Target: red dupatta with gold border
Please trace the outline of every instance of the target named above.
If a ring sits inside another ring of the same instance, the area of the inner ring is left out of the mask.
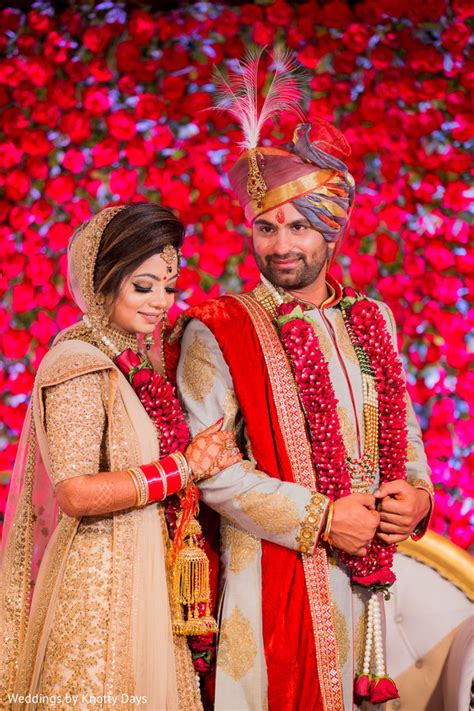
[[[263,636],[268,678],[268,702],[270,710],[304,708],[310,711],[339,711],[344,708],[331,599],[326,551],[318,545],[313,556],[303,554],[262,540],[262,564]],[[251,445],[257,468],[278,479],[295,482],[312,490],[316,489],[315,475],[305,423],[291,369],[271,317],[255,297],[254,293],[237,296],[225,296],[189,310],[185,320],[195,318],[203,322],[213,333],[228,365]]]

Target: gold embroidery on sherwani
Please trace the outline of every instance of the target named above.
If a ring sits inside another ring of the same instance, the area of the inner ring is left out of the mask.
[[[349,635],[345,617],[337,605],[335,601],[333,601],[333,615],[339,655],[339,662],[342,668],[347,661],[350,649]]]
[[[335,321],[334,326],[336,340],[339,347],[346,359],[356,365],[359,364],[356,354],[348,333],[344,323],[344,320],[341,311],[334,309],[333,312]]]
[[[294,481],[313,491],[316,487],[312,456],[307,437],[304,418],[301,408],[297,391],[287,358],[269,314],[251,295],[243,295],[234,297],[242,304],[249,314],[260,341],[269,375],[280,426],[290,460]],[[344,707],[342,695],[341,670],[338,659],[337,645],[332,614],[328,567],[326,553],[324,547],[318,545],[312,556],[302,554],[307,590],[313,626],[314,639],[320,685],[325,711],[342,711]]]
[[[195,333],[191,344],[186,352],[183,363],[183,371],[182,382],[183,392],[190,397],[197,403],[202,403],[207,395],[211,390],[214,382],[216,371],[208,346],[201,338],[198,333]]]
[[[312,553],[321,524],[323,515],[326,509],[327,501],[327,497],[317,492],[313,492],[310,501],[306,506],[306,514],[304,519],[301,523],[299,533],[296,539],[298,550],[303,553]]]
[[[357,456],[357,437],[353,421],[350,416],[348,410],[340,405],[336,408],[343,440],[347,453],[351,456]]]
[[[228,429],[233,428],[235,422],[236,416],[238,409],[238,402],[235,394],[233,390],[227,389],[224,397],[223,414],[224,420],[223,425],[223,429]]]
[[[360,672],[363,667],[365,648],[365,636],[367,616],[366,608],[365,608],[354,627],[354,666],[356,672]]]
[[[257,647],[254,634],[250,620],[244,616],[238,606],[234,606],[231,614],[222,621],[219,639],[217,666],[236,681],[240,679],[251,670],[254,665],[257,654]]]
[[[333,348],[330,339],[327,333],[319,323],[312,321],[312,325],[318,339],[319,346],[325,360],[328,362],[332,359]]]
[[[300,516],[296,503],[286,496],[276,493],[262,493],[255,491],[250,491],[235,498],[244,513],[249,518],[258,525],[272,533],[283,533],[293,530],[300,522]]]
[[[229,558],[229,567],[232,572],[238,573],[247,568],[257,555],[261,546],[260,540],[251,534],[243,531],[235,526],[223,517],[221,518],[221,530],[222,546],[224,550],[228,552]]]
[[[409,440],[407,450],[407,462],[413,462],[417,461],[418,457],[417,452],[415,445],[411,442]]]

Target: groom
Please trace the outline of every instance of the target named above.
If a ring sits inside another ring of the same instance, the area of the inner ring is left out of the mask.
[[[395,322],[388,307],[342,287],[327,271],[349,222],[354,196],[354,182],[344,162],[348,147],[343,136],[331,126],[319,124],[315,142],[309,142],[310,125],[299,124],[292,143],[284,147],[261,147],[243,153],[230,172],[230,181],[251,226],[253,253],[262,276],[260,284],[250,293],[213,300],[188,312],[178,371],[178,385],[194,434],[224,416],[224,427],[235,432],[245,459],[200,485],[202,500],[221,515],[222,597],[214,708],[222,710],[353,709],[354,672],[385,676],[380,626],[367,620],[367,605],[373,585],[389,585],[394,577],[390,569],[395,543],[424,532],[431,505],[432,489],[418,425],[407,394],[396,344]],[[367,623],[375,637],[374,669],[370,649],[364,656]],[[366,690],[365,697],[375,702],[378,694]]]

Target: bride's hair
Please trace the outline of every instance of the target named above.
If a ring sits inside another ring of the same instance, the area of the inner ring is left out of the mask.
[[[149,203],[135,203],[128,206],[113,217],[104,230],[101,240],[94,271],[94,292],[106,295],[116,296],[123,280],[143,262],[153,255],[161,252],[166,245],[171,245],[178,250],[183,242],[185,230],[184,226],[171,210],[165,207]]]

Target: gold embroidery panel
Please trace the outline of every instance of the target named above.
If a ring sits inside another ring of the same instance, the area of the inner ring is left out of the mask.
[[[339,662],[342,668],[349,657],[350,646],[348,630],[346,620],[343,614],[337,605],[335,601],[333,601],[332,609],[338,649],[339,655]]]
[[[112,565],[113,525],[112,517],[100,519],[83,519],[76,534],[69,553],[58,602],[45,655],[41,680],[39,686],[42,693],[48,696],[69,694],[85,695],[90,694],[99,695],[103,693],[105,677],[105,664],[107,653],[109,608],[112,585]]]
[[[340,349],[348,361],[358,366],[359,364],[355,351],[346,328],[342,314],[340,310],[334,308],[333,312],[334,320],[334,330],[337,343]]]
[[[228,552],[229,558],[229,569],[234,573],[239,573],[249,566],[259,553],[261,546],[260,540],[251,534],[245,532],[235,526],[223,517],[221,518],[221,533],[223,549]]]
[[[56,385],[62,381],[81,376],[92,371],[96,371],[112,369],[113,365],[104,363],[104,360],[92,354],[86,353],[69,353],[53,358],[52,362],[41,366],[39,372],[38,383],[39,387],[46,387]]]
[[[257,654],[257,647],[251,623],[242,613],[238,606],[234,606],[231,614],[222,621],[219,639],[217,666],[237,682],[253,668]]]
[[[357,442],[357,436],[354,424],[347,409],[340,405],[337,408],[337,413],[344,445],[348,454],[356,458],[358,453]]]
[[[103,373],[89,373],[47,388],[44,392],[45,422],[46,436],[51,466],[50,475],[54,484],[72,476],[93,474],[98,472],[105,424],[105,407],[102,397]]]
[[[307,554],[312,552],[314,548],[328,500],[325,496],[315,491],[311,497],[310,501],[306,507],[306,514],[304,519],[300,526],[299,533],[297,539],[297,546],[299,551]]]
[[[263,493],[255,491],[251,491],[236,497],[240,507],[245,514],[249,518],[261,528],[271,533],[287,533],[296,527],[300,522],[300,516],[296,503],[287,497],[277,493]]]
[[[409,440],[407,450],[407,462],[415,462],[418,460],[418,456],[417,451],[415,446],[412,441],[411,443]]]
[[[216,369],[211,357],[209,349],[198,333],[195,333],[192,342],[186,352],[183,363],[182,380],[182,385],[184,393],[189,396],[197,403],[202,403],[211,390],[215,379]]]

